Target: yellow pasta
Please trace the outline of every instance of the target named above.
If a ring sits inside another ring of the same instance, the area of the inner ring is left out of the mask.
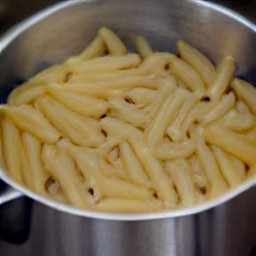
[[[26,164],[26,168],[24,168],[23,173],[24,178],[27,185],[37,192],[43,195],[45,194],[45,183],[47,179],[47,174],[43,166],[43,163],[41,157],[41,142],[32,135],[25,131],[22,135],[23,152],[24,154],[23,160]]]
[[[145,38],[141,36],[136,36],[135,39],[135,43],[137,50],[142,57],[143,58],[145,59],[146,58],[152,54],[153,54],[153,52],[149,44]]]
[[[22,183],[23,183],[22,162],[21,154],[22,150],[22,144],[21,139],[20,132],[16,126],[9,120],[6,118],[4,118],[1,123],[1,130],[3,149],[3,154],[5,161],[6,166],[10,174],[17,182]]]
[[[187,62],[199,73],[201,77],[207,85],[208,86],[210,85],[215,75],[215,69],[213,65],[206,56],[196,49],[194,48],[190,45],[182,40],[179,40],[177,43],[178,52],[182,58],[183,59]]]
[[[120,151],[121,157],[124,163],[125,170],[127,171],[128,175],[132,181],[133,183],[142,185],[149,186],[150,184],[149,178],[147,176],[141,164],[137,158],[129,144],[125,142],[124,142],[120,144]]]
[[[204,140],[204,131],[202,127],[197,127],[195,131],[194,130],[191,137],[195,139],[197,136],[196,150],[196,154],[203,168],[205,174],[210,183],[209,194],[210,197],[215,197],[223,193],[227,190],[228,187],[220,172],[220,170],[215,159],[213,154],[211,150],[207,145]]]
[[[44,116],[41,112],[32,107],[28,105],[22,105],[18,107],[10,106],[6,106],[1,109],[6,117],[7,117],[13,122],[21,129],[29,132],[37,137],[44,142],[52,144],[53,143],[57,142],[60,136],[60,134]]]
[[[81,95],[72,91],[69,90],[64,87],[57,84],[51,84],[46,87],[47,92],[72,110],[82,115],[90,117],[94,117],[98,118],[104,114],[106,113],[108,106],[107,102],[101,99],[85,96],[87,95]]]
[[[251,84],[234,77],[235,61],[231,56],[224,56],[217,70],[205,55],[182,40],[177,41],[178,56],[168,52],[154,52],[144,37],[136,36],[134,42],[138,53],[129,52],[124,43],[114,31],[103,26],[98,32],[93,40],[79,55],[71,57],[61,64],[55,65],[46,69],[12,91],[8,98],[7,103],[0,106],[0,146],[1,168],[20,184],[49,199],[87,210],[117,213],[141,213],[172,210],[190,207],[213,200],[246,181],[256,177],[256,90]]]
[[[238,79],[234,79],[231,85],[238,97],[239,98],[246,102],[246,103],[252,112],[256,115],[256,103],[255,105],[256,89],[252,85],[242,80]]]
[[[211,143],[220,147],[234,155],[239,159],[250,165],[254,164],[256,161],[256,141],[252,141],[249,139],[244,135],[237,133],[219,125],[211,125],[206,128],[205,133],[205,138],[208,143]]]
[[[61,186],[68,200],[77,207],[86,208],[86,206],[90,205],[91,203],[89,194],[83,186],[80,180],[78,175],[76,173],[77,171],[74,163],[65,150],[61,149],[62,150],[58,150],[54,147],[46,144],[43,146],[42,157],[44,161],[46,169],[57,179],[58,179]]]
[[[205,87],[204,83],[201,78],[197,73],[192,67],[182,60],[178,58],[173,56],[170,61],[170,67],[172,72],[186,85],[188,89],[194,92],[196,92],[200,95],[202,95],[206,88]]]
[[[189,206],[194,204],[196,200],[196,197],[194,189],[193,179],[190,174],[189,172],[190,171],[185,168],[184,163],[181,159],[178,159],[174,161],[168,161],[165,166],[165,170],[169,173],[177,189],[178,193],[180,197],[180,203],[184,206]]]
[[[235,67],[235,61],[232,57],[228,56],[222,60],[222,61],[216,71],[216,74],[206,93],[207,96],[212,100],[217,100],[225,91],[229,86],[232,79],[234,75]]]
[[[97,57],[98,57],[102,54],[103,54],[106,49],[106,47],[103,39],[101,35],[98,35],[90,44],[90,45],[86,47],[86,49],[78,56],[82,59],[91,59]]]
[[[36,99],[37,98],[41,96],[45,93],[45,84],[40,84],[42,83],[36,84],[32,83],[28,83],[19,87],[13,91],[12,92],[9,97],[8,100],[8,104],[16,106],[24,104],[30,103]]]
[[[149,147],[153,148],[157,146],[163,137],[165,131],[173,117],[176,111],[189,94],[184,90],[182,89],[178,89],[168,97],[162,104],[159,110],[146,129],[145,134],[146,140]]]
[[[127,53],[127,50],[124,44],[121,40],[113,31],[106,27],[103,27],[99,29],[99,35],[101,35],[106,45],[108,50],[111,55],[123,55]]]
[[[53,98],[49,96],[44,96],[46,97],[40,98],[36,101],[36,105],[49,120],[63,133],[67,136],[75,143],[79,145],[96,146],[100,144],[104,141],[104,137],[100,130],[100,126],[97,120],[86,117],[81,116],[78,114],[72,111],[57,101]]]

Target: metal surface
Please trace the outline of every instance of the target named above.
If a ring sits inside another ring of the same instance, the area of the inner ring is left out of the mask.
[[[98,28],[103,25],[111,27],[120,34],[132,50],[131,37],[134,33],[146,36],[152,44],[155,50],[174,50],[176,39],[183,38],[203,51],[217,64],[224,55],[230,54],[234,56],[239,64],[237,73],[255,83],[256,52],[253,48],[256,44],[256,26],[245,19],[223,8],[198,1],[188,0],[181,1],[177,0],[170,1],[164,0],[128,0],[96,0],[92,1],[76,1],[62,4],[31,18],[5,36],[0,42],[1,53],[0,58],[0,95],[1,103],[5,102],[6,96],[14,87],[48,65],[64,60],[68,56],[78,53],[94,36]],[[25,250],[31,250],[32,255],[69,255],[71,251],[73,256],[92,255],[116,256],[121,255],[169,255],[194,256],[217,255],[248,256],[256,242],[255,187],[255,179],[220,198],[205,205],[180,211],[148,215],[122,215],[100,214],[83,211],[60,205],[40,197],[16,184],[2,170],[0,174],[3,180],[32,198],[45,204],[36,203],[34,208],[30,238],[35,248],[26,247],[26,243],[8,250],[6,244],[0,245],[4,256],[15,255],[22,250],[22,255],[31,255]],[[120,221],[130,219],[157,219],[145,221],[130,222]],[[94,219],[81,218],[66,213],[94,217]],[[65,213],[51,209],[45,205],[67,212]],[[193,214],[215,206],[212,210]],[[95,218],[113,219],[111,220],[96,220]],[[42,249],[38,252],[39,245]]]
[[[184,217],[145,221],[131,222],[123,221],[97,220],[89,218],[84,218],[60,212],[38,203],[34,203],[32,212],[31,229],[27,242],[17,245],[6,242],[0,241],[0,256],[13,256],[17,255],[26,256],[130,256],[256,256],[251,253],[256,244],[256,216],[255,212],[256,192],[255,188],[246,192],[223,205],[208,211],[198,214]],[[13,226],[10,222],[10,230]],[[244,211],[248,208],[252,210]]]

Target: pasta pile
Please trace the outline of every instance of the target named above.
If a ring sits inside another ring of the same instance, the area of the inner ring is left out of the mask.
[[[14,90],[9,96],[7,104],[1,106],[1,139],[2,159],[10,175],[19,183],[44,196],[79,208],[109,212],[128,213],[161,211],[192,206],[216,198],[256,174],[256,90],[251,84],[234,77],[235,61],[231,56],[224,57],[217,68],[200,52],[181,40],[177,42],[178,55],[165,52],[153,52],[145,38],[137,35],[135,42],[138,53],[130,53],[117,35],[108,28],[102,27],[88,47],[79,55],[68,59],[62,64],[50,67]]]

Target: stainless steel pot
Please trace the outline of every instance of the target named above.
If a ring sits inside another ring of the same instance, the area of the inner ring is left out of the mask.
[[[93,0],[89,1],[69,1],[54,6],[30,18],[13,29],[0,40],[0,97],[2,104],[13,87],[49,65],[63,60],[67,57],[79,53],[94,36],[100,26],[108,26],[116,30],[132,49],[131,38],[133,34],[141,34],[147,37],[155,50],[175,50],[175,41],[179,38],[183,38],[203,51],[216,63],[225,55],[230,54],[234,56],[239,64],[237,74],[245,77],[252,82],[256,82],[256,26],[237,14],[230,11],[220,6],[194,0]],[[44,225],[38,226],[37,232],[31,233],[31,237],[38,237],[34,242],[34,255],[89,256],[124,256],[128,255],[139,256],[205,256],[209,255],[224,256],[249,256],[256,243],[256,178],[250,180],[219,198],[206,204],[187,209],[153,214],[129,215],[98,213],[80,210],[53,202],[39,196],[14,182],[2,168],[0,172],[0,178],[12,187],[0,197],[0,202],[4,202],[22,195],[26,195],[37,201],[32,220],[36,223],[37,218],[44,218]],[[37,249],[40,241],[40,253]],[[20,248],[16,248],[18,253]]]

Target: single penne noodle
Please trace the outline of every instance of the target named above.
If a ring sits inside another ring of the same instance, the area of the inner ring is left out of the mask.
[[[82,116],[72,111],[64,105],[56,100],[50,96],[46,96],[38,99],[36,102],[37,107],[54,125],[56,127],[64,134],[70,138],[73,142],[79,145],[90,146],[98,146],[104,141],[105,137],[101,132],[101,128],[99,122],[93,119]]]
[[[85,49],[79,56],[80,58],[84,60],[88,59],[92,59],[93,58],[98,57],[103,54],[106,49],[106,47],[103,39],[102,36],[98,35],[95,38]]]
[[[210,85],[215,75],[215,68],[214,66],[206,56],[201,52],[182,40],[177,41],[177,48],[180,55],[182,59],[183,59],[193,67],[200,75],[203,80],[206,84],[208,86]]]
[[[178,160],[171,161],[167,161],[165,165],[165,171],[169,174],[177,189],[178,194],[180,199],[179,203],[183,206],[190,206],[196,202],[196,195],[195,195],[193,178],[191,175],[191,171],[186,168],[182,162],[186,160],[177,159]]]
[[[112,177],[113,178],[101,177],[99,187],[101,192],[103,196],[110,197],[115,197],[123,199],[145,200],[149,200],[155,198],[153,197],[154,191],[144,186],[137,185],[124,180]]]
[[[21,154],[22,150],[22,144],[21,139],[20,132],[14,123],[9,120],[10,119],[4,118],[1,123],[1,138],[3,150],[3,154],[4,162],[10,175],[18,182],[22,184],[23,184],[22,162]]]
[[[206,112],[202,115],[198,115],[197,120],[201,123],[207,123],[212,122],[216,120],[221,118],[224,114],[233,108],[235,104],[235,96],[233,92],[231,92],[229,93],[224,95],[214,104],[213,102],[212,106],[209,111]]]
[[[234,108],[229,111],[219,120],[218,121],[219,124],[224,126],[232,130],[241,132],[246,131],[255,126],[256,124],[256,118],[250,111],[245,103],[239,100],[236,104],[236,108]]]
[[[124,69],[128,69],[137,67],[141,62],[141,57],[137,54],[130,53],[123,56],[107,56],[97,57],[90,60],[82,60],[79,58],[71,58],[64,63],[64,67],[68,70],[77,74],[88,74],[92,73],[116,71]],[[54,82],[58,82],[56,81],[51,81]]]
[[[197,127],[195,131],[192,133],[192,137],[196,142],[196,148],[195,152],[203,168],[205,174],[209,182],[209,188],[210,190],[208,194],[209,197],[212,198],[219,196],[225,192],[228,188],[226,183],[222,176],[219,168],[212,152],[205,142],[204,137],[204,131],[202,127]]]
[[[245,163],[233,155],[227,152],[225,152],[233,166],[233,167],[236,171],[236,172],[239,176],[240,180],[244,180],[246,176],[246,168]]]
[[[41,158],[41,142],[35,137],[29,133],[27,132],[23,132],[22,136],[23,152],[24,152],[23,157],[23,161],[25,161],[26,166],[27,167],[23,169],[23,173],[25,180],[25,181],[29,187],[40,194],[45,195],[46,191],[45,190],[45,183],[47,179],[47,173],[43,166],[43,164]]]
[[[147,123],[147,127],[148,126],[152,119],[154,117],[161,107],[163,103],[171,94],[175,89],[176,88],[166,86],[162,86],[158,91],[157,89],[157,96],[155,101],[149,107],[150,114],[149,117],[149,122]]]
[[[142,109],[130,109],[129,107],[125,106],[125,101],[115,100],[110,100],[109,104],[109,108],[111,111],[109,115],[111,117],[115,117],[134,125],[136,127],[144,127],[149,120],[149,117],[150,111],[149,107]]]
[[[11,93],[8,98],[8,104],[11,105],[17,106],[19,105],[31,103],[33,101],[37,98],[45,94],[45,84],[41,84],[31,83],[28,82],[14,89]]]
[[[20,154],[21,154],[22,163],[21,167],[23,175],[23,180],[25,185],[31,189],[37,192],[38,194],[38,191],[37,190],[33,188],[33,180],[31,176],[32,171],[30,166],[27,160],[27,156],[26,155],[25,150],[22,150]]]
[[[252,141],[256,142],[256,125],[247,130],[245,134],[246,134],[247,138],[251,139]]]
[[[66,77],[70,70],[64,65],[55,65],[45,69],[27,82],[28,84],[32,84],[36,85],[36,84],[55,83],[60,83],[65,81]]]
[[[57,84],[51,84],[46,87],[47,92],[50,94],[59,101],[68,107],[72,110],[82,115],[90,117],[98,118],[104,114],[107,110],[108,106],[107,102],[101,99],[96,98],[83,95],[80,94],[69,90],[65,87],[61,86]]]
[[[207,143],[213,144],[220,147],[226,151],[232,154],[249,165],[255,164],[256,160],[256,143],[251,140],[244,135],[245,134],[240,134],[222,126],[218,125],[214,124],[216,125],[211,125],[205,128],[205,138]]]
[[[13,122],[21,129],[29,132],[38,138],[42,141],[50,144],[55,143],[56,143],[60,136],[60,133],[55,128],[45,117],[41,112],[32,107],[28,105],[21,105],[17,107],[13,106],[6,106],[2,108],[3,114],[7,117]]]
[[[144,59],[151,55],[152,53],[153,55],[153,52],[147,40],[142,36],[136,36],[134,39],[135,45],[137,50],[143,59]]]
[[[129,78],[131,76],[143,76],[142,72],[137,68],[128,68],[130,69],[118,70],[102,72],[99,77],[99,72],[93,73],[84,73],[86,74],[80,73],[78,74],[74,73],[69,80],[70,83],[82,83],[86,81],[88,82],[88,81],[96,83],[104,81],[119,79]]]
[[[120,144],[120,155],[122,159],[124,166],[125,169],[131,181],[136,184],[142,185],[147,187],[150,186],[150,182],[141,164],[137,158],[135,154],[132,149],[127,142],[124,142]]]
[[[138,76],[132,76],[127,78],[101,81],[97,83],[94,81],[90,83],[71,83],[67,84],[67,88],[73,91],[74,91],[91,96],[95,96],[106,95],[106,91],[113,90],[121,90],[133,88],[138,87],[143,87],[147,88],[156,89],[159,87],[158,83],[152,79],[146,77]]]
[[[175,118],[171,124],[167,129],[166,132],[171,139],[176,142],[184,138],[185,135],[184,130],[185,129],[182,129],[185,118],[186,119],[189,112],[195,103],[197,99],[197,97],[193,94],[191,94],[188,98],[181,106],[179,110],[177,110],[177,114],[176,114]]]
[[[230,56],[226,56],[228,57],[224,57],[217,69],[216,74],[206,93],[207,96],[212,100],[216,100],[220,98],[221,96],[226,90],[230,85],[230,83],[233,78],[235,70],[235,59]]]
[[[177,58],[178,57],[173,56],[170,61],[170,68],[174,75],[178,77],[187,87],[187,88],[193,92],[196,92],[201,95],[205,92],[206,88],[204,84],[204,83],[199,75],[191,66],[181,59]]]
[[[177,197],[176,193],[174,189],[171,185],[169,179],[167,175],[164,171],[160,163],[152,154],[148,149],[139,130],[121,121],[110,118],[105,118],[101,120],[104,130],[106,130],[109,134],[113,134],[115,138],[116,137],[126,138],[129,143],[132,147],[134,151],[145,170],[152,183],[153,188],[155,189],[157,194],[160,198],[164,200],[166,207],[175,207],[177,201]]]
[[[219,147],[212,145],[211,148],[220,169],[226,181],[229,185],[230,187],[234,187],[240,184],[241,182],[239,175],[234,168],[234,167],[228,156],[229,155],[226,155],[225,151]]]
[[[127,52],[127,50],[124,44],[121,40],[113,31],[106,27],[103,27],[99,29],[99,34],[103,39],[106,45],[108,52],[112,55],[125,55]]]
[[[63,191],[69,202],[71,202],[74,206],[82,208],[86,208],[88,205],[92,204],[89,193],[86,190],[78,176],[78,172],[75,165],[74,161],[70,158],[67,152],[63,149],[57,149],[53,146],[44,144],[42,152],[42,158],[44,162],[45,166],[47,170],[53,177],[57,179],[61,186]]]
[[[150,148],[154,148],[159,144],[163,137],[166,130],[179,106],[183,103],[186,98],[188,93],[187,90],[181,89],[179,88],[166,99],[162,104],[160,108],[155,115],[151,120],[145,131],[145,139],[147,143],[147,144]]]
[[[135,212],[133,213],[153,212],[157,211],[162,208],[163,208],[163,205],[160,201],[156,200],[131,200],[116,198],[106,198],[99,202],[95,208],[95,210],[98,210],[108,212],[128,213]]]
[[[158,92],[155,90],[150,89],[146,88],[134,88],[127,92],[126,91],[124,97],[126,98],[124,99],[129,99],[135,103],[136,104],[140,104],[149,105],[153,104],[153,102],[157,100],[157,96]]]
[[[202,195],[203,197],[208,194],[207,193],[209,189],[209,186],[207,178],[205,174],[202,166],[195,153],[192,156],[187,159],[188,163],[189,163],[193,173],[193,178],[195,185],[195,189],[197,189],[198,193],[202,200]]]
[[[231,84],[232,89],[234,90],[238,98],[244,101],[248,106],[254,115],[256,116],[256,106],[255,102],[256,94],[256,90],[254,86],[240,79],[237,79],[237,78],[233,80]]]
[[[170,141],[165,143],[160,144],[154,151],[154,155],[158,158],[162,160],[168,160],[178,158],[186,158],[193,154],[193,153],[195,149],[195,143],[192,139],[186,140],[187,139],[183,140],[183,141],[175,143]]]

